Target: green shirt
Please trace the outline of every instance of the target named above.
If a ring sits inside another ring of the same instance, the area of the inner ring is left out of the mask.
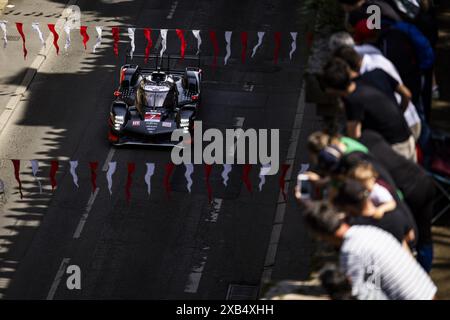
[[[346,149],[345,154],[349,154],[355,152],[361,152],[366,154],[370,152],[369,151],[368,148],[359,142],[355,140],[348,137],[341,137],[340,140],[340,142],[344,144],[346,147]]]

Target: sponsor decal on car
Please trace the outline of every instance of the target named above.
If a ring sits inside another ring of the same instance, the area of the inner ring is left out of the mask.
[[[140,126],[141,122],[142,121],[133,121],[132,123],[132,127],[133,126],[135,127]]]
[[[171,128],[172,127],[172,123],[170,122],[162,122],[162,127]]]

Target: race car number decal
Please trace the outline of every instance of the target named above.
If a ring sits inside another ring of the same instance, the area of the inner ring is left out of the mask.
[[[161,114],[159,113],[146,113],[145,116],[145,121],[148,122],[160,122],[161,118]]]

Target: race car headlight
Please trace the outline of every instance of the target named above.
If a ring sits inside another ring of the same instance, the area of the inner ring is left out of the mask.
[[[123,116],[115,115],[111,115],[112,123],[114,127],[115,130],[119,131],[124,123],[125,121],[125,117]]]

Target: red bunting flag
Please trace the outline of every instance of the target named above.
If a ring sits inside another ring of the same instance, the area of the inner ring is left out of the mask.
[[[20,160],[11,160],[13,163],[14,168],[14,172],[15,178],[18,183],[19,187],[19,191],[21,199],[23,199],[22,186],[20,178]]]
[[[251,164],[245,164],[243,169],[242,180],[244,183],[247,189],[251,194],[252,192],[252,185],[249,176],[252,166]]]
[[[207,188],[209,204],[210,203],[212,202],[212,188],[210,182],[210,177],[212,169],[212,165],[205,164],[205,179]]]
[[[117,57],[119,54],[119,42],[120,38],[119,31],[119,27],[112,27],[113,42],[114,40],[113,47],[114,53]]]
[[[16,27],[18,31],[21,36],[22,40],[23,50],[24,59],[26,59],[27,55],[26,40],[23,30],[23,24],[21,23],[16,23]]]
[[[275,32],[274,36],[275,42],[274,60],[274,63],[277,64],[278,64],[280,50],[281,48],[281,32]]]
[[[136,168],[136,167],[135,163],[128,163],[127,169],[128,173],[126,185],[126,197],[127,203],[130,203],[131,197],[131,190],[132,180],[132,176]]]
[[[153,45],[152,39],[151,37],[152,29],[148,28],[144,28],[144,35],[147,41],[147,45],[145,49],[145,58],[144,62],[146,63],[148,62],[148,58],[150,54],[151,49]]]
[[[175,165],[172,163],[168,163],[165,168],[164,185],[166,192],[167,198],[170,199],[171,188],[170,183],[170,178],[175,168]]]
[[[214,69],[217,65],[217,60],[219,53],[219,47],[216,32],[214,31],[210,31],[209,34],[209,36],[213,46],[213,55],[214,53],[213,65]]]
[[[87,32],[87,26],[81,26],[80,29],[80,33],[83,39],[83,44],[85,48],[85,51],[87,48],[87,42],[88,42],[90,38]]]
[[[248,44],[248,32],[241,32],[241,40],[242,48],[241,57],[242,63],[245,63],[246,61],[247,50]]]
[[[48,24],[48,27],[50,31],[53,35],[53,44],[56,50],[57,56],[59,53],[59,46],[58,44],[59,36],[55,29],[55,25],[53,24]]]
[[[50,174],[50,178],[52,189],[53,192],[56,187],[57,185],[56,177],[56,174],[58,170],[59,164],[57,160],[52,160],[51,163]]]
[[[184,34],[184,30],[180,29],[176,29],[176,33],[181,42],[180,47],[180,53],[181,59],[184,59],[186,47],[187,46]]]
[[[283,166],[282,164],[282,169],[281,174],[279,180],[279,185],[285,202],[287,199],[287,195],[285,189],[285,181],[286,175],[288,171],[291,166],[288,164],[284,164]]]
[[[89,163],[91,174],[91,178],[92,192],[94,193],[97,188],[96,179],[97,181],[97,174],[98,162],[91,162]]]

